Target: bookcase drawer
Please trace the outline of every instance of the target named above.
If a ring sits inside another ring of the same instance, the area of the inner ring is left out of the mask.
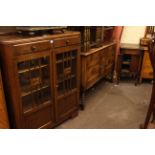
[[[60,47],[72,45],[76,44],[80,44],[80,37],[72,37],[68,38],[58,39],[54,40],[54,46],[55,48]]]
[[[37,41],[39,42],[24,43],[22,44],[14,45],[14,55],[17,56],[22,54],[26,54],[36,52],[43,51],[47,50],[51,48],[51,45],[49,41]]]

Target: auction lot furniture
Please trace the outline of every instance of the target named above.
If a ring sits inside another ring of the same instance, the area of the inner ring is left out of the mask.
[[[144,48],[142,46],[135,44],[121,44],[120,49],[120,54],[118,55],[117,72],[117,83],[119,83],[120,79],[124,77],[132,77],[135,82],[135,84],[136,86],[140,77],[141,66],[143,54]]]
[[[84,109],[85,101],[85,91],[94,86],[97,82],[103,78],[108,77],[112,78],[110,79],[112,80],[114,68],[115,60],[116,43],[113,40],[112,35],[113,37],[114,26],[71,26],[67,28],[74,31],[77,31],[81,33],[81,97],[82,95],[81,109]]]
[[[79,66],[80,64],[80,32],[70,32],[66,31],[65,33],[59,34],[36,36],[19,35],[5,36],[0,38],[0,52],[2,68],[2,71],[4,79],[4,84],[6,89],[8,110],[10,115],[11,128],[52,128],[64,121],[68,119],[77,115],[79,108],[79,86],[80,78],[79,74],[80,70]]]

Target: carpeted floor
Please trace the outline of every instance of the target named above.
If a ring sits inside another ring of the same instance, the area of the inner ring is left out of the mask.
[[[151,94],[152,84],[150,83],[141,83],[143,84],[139,85],[136,87],[133,83],[129,82],[122,82],[118,85],[117,86],[112,83],[106,82],[101,82],[95,86],[96,87],[92,89],[87,92],[86,99],[86,107],[84,111],[80,111],[78,116],[75,118],[68,120],[56,128],[59,129],[134,129],[139,128],[139,124],[144,122]]]

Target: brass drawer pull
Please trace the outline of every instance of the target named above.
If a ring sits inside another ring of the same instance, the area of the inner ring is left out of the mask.
[[[67,46],[68,45],[70,41],[68,39],[66,42]]]
[[[36,46],[32,46],[31,49],[32,51],[36,51],[37,49],[37,47]]]

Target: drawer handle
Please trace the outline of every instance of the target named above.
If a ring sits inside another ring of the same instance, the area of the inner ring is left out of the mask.
[[[33,46],[31,48],[32,51],[36,51],[37,49],[37,47]]]
[[[149,76],[150,74],[152,77],[153,73],[154,72],[149,72]]]
[[[68,41],[67,39],[66,44],[69,44],[69,40]]]

